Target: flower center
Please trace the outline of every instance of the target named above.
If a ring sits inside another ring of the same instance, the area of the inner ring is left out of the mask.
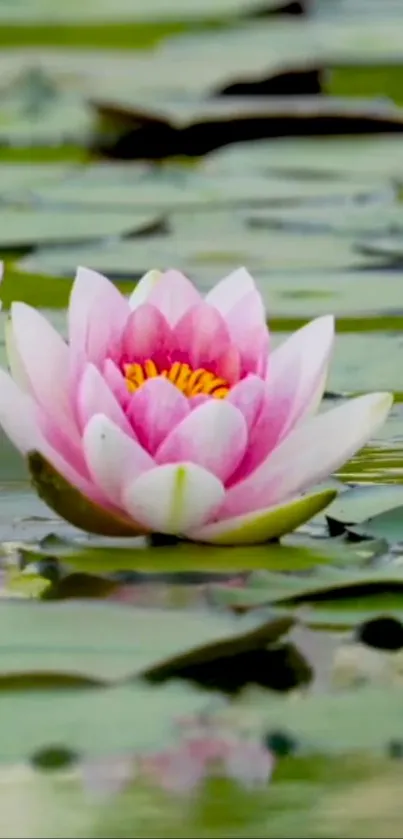
[[[228,382],[224,379],[218,377],[204,368],[193,369],[186,363],[175,362],[167,369],[158,369],[154,361],[147,359],[144,364],[134,363],[123,364],[123,370],[128,390],[132,393],[138,390],[148,379],[160,376],[169,380],[187,397],[191,397],[201,394],[209,395],[215,398],[222,399],[226,397],[230,389]]]

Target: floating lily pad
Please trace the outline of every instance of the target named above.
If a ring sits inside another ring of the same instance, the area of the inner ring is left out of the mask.
[[[58,24],[64,23],[97,22],[141,20],[193,18],[201,19],[250,12],[263,7],[269,11],[273,9],[281,10],[281,6],[286,4],[280,0],[266,0],[262,3],[256,0],[199,0],[189,7],[185,0],[174,0],[167,5],[165,0],[153,0],[146,9],[141,2],[130,0],[119,0],[115,2],[108,0],[87,0],[85,7],[77,0],[73,0],[69,5],[62,9],[58,10],[56,19]],[[1,5],[0,20],[9,23],[18,23],[22,20],[36,23],[49,21],[49,5],[47,0],[40,0],[33,5],[25,0],[18,0],[10,7],[8,3]]]
[[[381,207],[376,203],[362,204],[358,202],[347,206],[325,206],[306,208],[261,209],[250,212],[248,222],[253,227],[268,229],[287,229],[291,231],[322,232],[332,232],[337,235],[367,235],[372,237],[394,231],[403,232],[403,208],[399,205],[386,204]],[[374,245],[376,249],[376,240]]]
[[[86,757],[155,748],[160,748],[170,742],[175,718],[199,712],[206,703],[206,697],[184,684],[155,689],[139,684],[116,688],[83,690],[71,688],[63,691],[48,690],[11,692],[2,697],[4,732],[0,746],[0,762],[13,760],[22,761],[44,748],[57,745],[74,751]]]
[[[243,624],[228,615],[213,615],[205,613],[155,610],[134,610],[110,603],[83,600],[49,603],[2,602],[0,620],[3,627],[3,642],[0,646],[0,671],[4,688],[8,678],[31,674],[33,685],[37,674],[47,675],[49,682],[54,678],[56,682],[60,676],[77,677],[93,682],[105,683],[135,675],[150,667],[196,648],[217,643],[217,651],[223,641],[229,642],[233,655],[257,622]],[[270,626],[263,630],[262,638],[270,638]],[[194,656],[195,660],[203,660],[203,653]]]
[[[217,602],[240,609],[248,609],[271,605],[277,608],[292,608],[309,625],[348,628],[380,614],[387,615],[403,619],[403,575],[400,567],[395,568],[386,566],[381,568],[346,570],[331,568],[316,569],[315,573],[304,579],[296,576],[277,574],[265,572],[250,580],[247,586],[234,588],[221,585],[214,586],[213,595]]]
[[[281,173],[298,178],[312,176],[321,177],[353,177],[354,179],[371,180],[375,177],[390,179],[403,177],[403,138],[398,135],[389,135],[384,136],[325,138],[287,138],[264,140],[227,147],[214,152],[207,161],[209,171],[224,174],[233,174],[246,168],[251,172],[258,172],[262,174]]]
[[[77,173],[42,186],[33,187],[30,194],[49,205],[96,207],[99,212],[101,207],[111,209],[161,210],[219,208],[238,204],[276,206],[280,203],[315,201],[344,201],[348,199],[364,200],[386,197],[389,201],[393,194],[391,188],[380,179],[374,178],[366,180],[352,178],[338,181],[330,178],[320,180],[315,178],[291,179],[274,173],[264,176],[252,168],[231,173],[215,173],[208,170],[168,166],[148,170],[137,164],[121,164],[117,166],[102,164],[94,164],[81,168]]]
[[[379,521],[381,515],[392,511],[396,507],[403,503],[403,486],[398,484],[376,485],[358,486],[347,489],[343,495],[335,499],[326,511],[326,517],[341,523],[350,524],[360,524],[370,519]],[[395,542],[393,529],[386,536]],[[385,531],[382,538],[385,536]]]
[[[51,557],[57,559],[66,567],[89,574],[116,574],[120,572],[141,571],[155,574],[180,572],[221,574],[225,572],[242,572],[249,570],[263,568],[282,571],[291,571],[295,569],[306,569],[326,562],[358,562],[360,549],[355,546],[333,546],[328,539],[316,544],[314,540],[300,544],[297,538],[287,537],[284,545],[274,544],[266,546],[219,548],[188,543],[179,543],[173,546],[151,547],[142,539],[134,540],[126,547],[112,540],[94,541],[81,538],[69,540],[52,536],[44,539],[39,544],[19,543],[18,549],[27,561],[37,561],[42,558]],[[26,528],[29,534],[29,522]]]
[[[386,510],[363,521],[352,527],[348,527],[348,531],[355,535],[367,538],[387,538],[393,543],[398,543],[403,541],[403,506],[401,505]]]
[[[357,248],[363,253],[375,256],[383,256],[391,259],[396,263],[400,264],[403,263],[403,236],[397,234],[389,237],[386,236],[365,241],[361,241],[357,243]]]
[[[270,270],[287,271],[293,270],[300,271],[306,269],[321,270],[365,265],[365,260],[355,253],[353,243],[346,241],[339,242],[331,237],[294,235],[285,233],[271,234],[245,232],[240,236],[231,235],[225,238],[219,234],[204,242],[199,239],[190,240],[173,237],[148,237],[145,241],[121,242],[94,247],[40,250],[34,255],[19,261],[18,269],[34,273],[43,273],[55,275],[72,275],[77,264],[84,264],[113,277],[140,277],[153,263],[163,270],[174,265],[197,280],[198,272],[203,276],[210,275],[210,285],[214,284],[219,276],[231,270],[234,265],[247,264],[254,273]]]
[[[389,102],[357,102],[329,97],[296,97],[295,101],[290,97],[272,97],[250,97],[245,100],[234,97],[222,98],[194,106],[167,102],[166,98],[149,111],[145,102],[135,100],[132,108],[125,97],[112,104],[102,99],[93,103],[99,126],[91,146],[92,150],[108,158],[119,160],[151,159],[156,160],[177,156],[199,157],[228,144],[247,140],[252,141],[266,137],[334,135],[398,132],[403,131],[403,111]],[[107,132],[102,130],[107,124]]]
[[[0,195],[3,199],[11,197],[15,199],[15,196],[22,191],[29,190],[35,187],[43,186],[48,183],[58,183],[64,180],[68,175],[72,175],[75,171],[75,167],[70,164],[58,164],[54,163],[34,164],[8,164],[0,163]]]
[[[293,698],[287,701],[274,699],[270,701],[262,694],[250,699],[254,714],[259,715],[262,729],[269,730],[274,727],[286,731],[300,743],[306,743],[320,752],[333,753],[353,752],[360,749],[381,751],[385,749],[388,742],[395,739],[401,739],[403,735],[403,696],[400,690],[393,691],[372,687],[364,688],[332,694],[303,696],[297,699]]]
[[[102,212],[97,213],[73,209],[69,212],[41,209],[22,209],[15,209],[0,210],[0,248],[15,248],[60,243],[73,243],[103,238],[113,239],[119,236],[128,236],[145,234],[159,226],[160,220],[157,216],[151,213],[141,213],[129,212],[125,214]]]

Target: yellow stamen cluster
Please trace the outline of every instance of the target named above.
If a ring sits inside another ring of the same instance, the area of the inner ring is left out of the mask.
[[[142,364],[137,363],[125,364],[123,368],[127,387],[130,392],[136,392],[148,379],[160,376],[169,380],[187,397],[191,397],[201,394],[206,394],[218,399],[222,399],[226,397],[230,389],[227,381],[202,368],[193,370],[187,363],[174,362],[169,369],[158,370],[154,361],[147,360]]]

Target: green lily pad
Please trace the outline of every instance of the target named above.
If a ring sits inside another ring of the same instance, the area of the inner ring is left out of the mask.
[[[401,505],[372,516],[362,522],[357,526],[347,528],[350,533],[366,538],[386,538],[392,543],[403,542],[403,506]]]
[[[360,750],[383,751],[391,740],[401,740],[403,736],[403,695],[400,689],[388,690],[369,686],[349,691],[340,691],[333,694],[312,694],[281,701],[274,697],[268,700],[267,694],[254,694],[244,706],[252,708],[255,719],[260,719],[260,728],[267,731],[272,728],[285,731],[299,742],[309,744],[310,748],[329,754],[346,753]]]
[[[35,692],[28,690],[17,692],[11,691],[2,697],[4,732],[0,746],[0,762],[25,760],[39,750],[57,745],[87,756],[92,756],[162,747],[170,742],[173,733],[172,726],[176,718],[199,712],[204,706],[207,698],[184,684],[174,684],[156,689],[138,684],[123,687],[62,690],[43,689]]]
[[[204,242],[197,238],[193,241],[182,238],[159,236],[151,236],[144,240],[118,242],[102,247],[80,247],[41,249],[34,255],[26,257],[18,262],[18,270],[55,275],[72,275],[77,264],[90,265],[95,269],[113,277],[137,277],[149,269],[150,264],[158,265],[163,269],[174,264],[197,281],[197,276],[208,269],[213,284],[219,276],[230,272],[234,265],[247,264],[252,272],[261,272],[271,270],[283,271],[311,269],[318,270],[363,266],[369,262],[355,252],[353,242],[345,240],[339,241],[329,236],[306,236],[284,232],[270,234],[245,229],[238,237],[232,233],[226,237],[217,232]]]
[[[134,163],[124,165],[113,173],[99,164],[93,164],[81,169],[77,174],[39,187],[33,187],[30,194],[49,206],[66,206],[97,208],[101,205],[110,209],[160,210],[214,208],[235,206],[244,203],[277,207],[278,202],[283,204],[303,202],[334,201],[361,200],[386,196],[390,201],[391,193],[381,180],[368,181],[349,179],[337,181],[332,179],[291,179],[280,175],[263,177],[258,173],[248,170],[230,174],[210,173],[208,167],[195,169],[165,165],[164,169],[148,172]]]
[[[351,548],[336,551],[327,539],[318,546],[314,541],[300,544],[287,537],[284,544],[247,547],[223,547],[205,546],[189,543],[180,543],[170,546],[149,546],[145,541],[140,539],[118,544],[111,540],[99,541],[48,537],[37,543],[19,542],[17,548],[27,562],[34,562],[47,557],[55,558],[68,568],[84,573],[109,575],[132,570],[158,574],[176,572],[204,572],[209,573],[238,572],[264,568],[277,571],[288,571],[307,569],[319,564],[337,561],[358,562],[359,551]]]
[[[251,226],[264,229],[276,229],[303,230],[307,232],[332,232],[339,236],[351,235],[370,236],[374,237],[394,231],[403,231],[403,215],[402,208],[397,204],[384,204],[381,211],[377,202],[367,204],[353,204],[346,207],[338,205],[329,205],[305,207],[292,207],[272,209],[261,209],[250,211],[248,220]]]
[[[12,209],[0,210],[0,249],[15,248],[61,243],[72,243],[119,236],[141,235],[148,232],[158,226],[159,220],[154,213],[111,213],[105,212],[91,213],[80,211],[58,211],[34,208],[30,209],[22,208],[17,210]]]
[[[375,518],[378,520],[381,515],[386,514],[403,503],[403,486],[397,484],[379,485],[375,484],[370,486],[362,485],[347,489],[340,497],[336,498],[326,510],[326,518],[347,524],[360,524]],[[388,539],[393,542],[397,541],[394,537],[393,527],[388,533],[384,528],[382,534],[375,535],[369,532],[368,535]]]
[[[75,171],[75,167],[70,164],[43,163],[29,164],[24,164],[0,163],[0,193],[2,198],[15,199],[16,194],[25,192],[35,187],[43,186],[48,183],[58,183],[63,181],[67,176],[72,175]]]
[[[367,241],[362,240],[357,243],[357,249],[363,254],[371,256],[387,258],[398,264],[403,263],[403,235],[396,234],[389,237],[386,236],[377,238],[375,237]]]
[[[75,23],[86,22],[103,23],[120,20],[127,22],[134,20],[169,19],[194,18],[199,19],[230,15],[230,16],[261,8],[261,4],[256,0],[220,0],[216,4],[215,0],[198,0],[192,6],[188,6],[185,0],[174,0],[168,7],[163,0],[154,0],[150,6],[146,8],[137,0],[119,0],[115,2],[108,0],[87,0],[85,7],[78,0],[74,0],[71,4],[61,10],[57,17],[58,23]],[[47,0],[40,0],[34,5],[30,5],[27,12],[21,0],[17,0],[16,5],[9,6],[7,3],[1,7],[0,18],[3,22],[16,23],[20,21],[20,15],[24,12],[24,19],[31,23],[49,22],[49,6]],[[282,4],[277,0],[265,0],[265,6],[268,10],[272,7],[277,8]]]
[[[227,147],[214,152],[209,158],[209,167],[212,171],[230,175],[246,168],[251,171],[269,174],[274,172],[292,175],[297,178],[304,176],[359,178],[366,180],[376,177],[387,179],[400,176],[403,172],[403,138],[397,134],[381,136],[298,138],[290,138],[268,139],[257,141],[252,144],[247,142]]]
[[[389,592],[384,594],[377,593],[341,598],[331,602],[312,602],[298,610],[297,615],[306,626],[316,629],[339,630],[349,630],[359,626],[364,623],[378,617],[386,617],[394,618],[399,621],[403,621],[403,599],[400,593]]]
[[[347,628],[380,614],[391,615],[399,619],[403,619],[403,572],[400,566],[349,570],[325,566],[321,566],[308,576],[303,577],[265,572],[258,574],[254,580],[252,575],[246,587],[231,587],[220,585],[212,586],[212,595],[215,602],[238,609],[247,610],[264,606],[274,607],[278,609],[289,608],[306,623],[313,626],[336,626]]]
[[[194,612],[166,611],[159,609],[135,610],[111,603],[88,600],[58,602],[2,601],[0,613],[3,642],[0,646],[0,672],[4,690],[8,685],[8,678],[30,675],[35,682],[35,673],[47,675],[50,681],[54,675],[56,683],[60,676],[77,677],[89,680],[90,685],[95,681],[108,683],[141,673],[160,663],[169,666],[169,672],[174,674],[174,666],[167,663],[170,659],[191,653],[193,660],[202,661],[207,654],[201,651],[207,646],[209,656],[214,658],[214,643],[219,648],[223,642],[227,642],[233,653],[244,645],[257,621],[248,619],[240,622],[230,615],[215,615]],[[264,624],[258,637],[269,640],[273,631],[270,624]],[[253,634],[250,643],[255,643]],[[200,648],[200,653],[191,651]]]

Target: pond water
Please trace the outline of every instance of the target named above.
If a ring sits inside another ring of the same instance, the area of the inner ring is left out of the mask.
[[[7,263],[2,288],[0,364],[6,366],[4,329],[11,301],[20,299],[39,308],[64,336],[67,301],[77,264],[108,274],[125,294],[149,267],[182,269],[204,293],[220,278],[242,264],[254,275],[265,301],[274,347],[309,319],[331,312],[337,316],[337,339],[323,407],[364,392],[391,389],[396,399],[387,423],[370,443],[326,483],[341,494],[327,511],[279,544],[232,549],[132,541],[124,543],[87,537],[56,517],[32,491],[25,463],[0,433],[1,638],[0,837],[248,837],[371,837],[402,836],[401,765],[403,734],[402,652],[403,644],[403,5],[397,0],[193,0],[89,0],[59,5],[55,0],[0,0],[0,255]],[[229,733],[243,742],[225,777],[201,769],[183,748],[186,737],[176,720],[202,715],[196,726],[202,749]],[[152,773],[133,769],[133,756],[159,756]],[[247,752],[244,738],[259,744],[265,755]]]

